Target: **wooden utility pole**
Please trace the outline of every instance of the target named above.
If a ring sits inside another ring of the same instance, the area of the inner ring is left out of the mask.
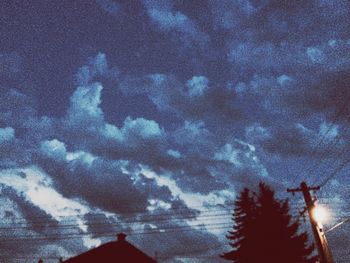
[[[320,189],[319,185],[318,187],[310,187],[304,182],[300,183],[300,188],[291,189],[287,189],[287,192],[295,193],[296,192],[302,192],[306,205],[306,209],[308,212],[309,218],[314,236],[315,241],[318,252],[319,258],[319,263],[333,263],[332,254],[328,246],[328,244],[322,225],[318,222],[316,220],[313,215],[313,211],[315,207],[315,200],[313,200],[311,196],[310,191],[315,191]]]

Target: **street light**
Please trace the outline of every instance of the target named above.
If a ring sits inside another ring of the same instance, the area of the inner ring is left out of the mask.
[[[328,219],[328,214],[327,210],[323,207],[319,205],[318,205],[314,207],[312,211],[312,216],[316,222],[320,224]]]

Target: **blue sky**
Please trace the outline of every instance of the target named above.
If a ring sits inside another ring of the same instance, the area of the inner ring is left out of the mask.
[[[229,216],[212,219],[206,214],[231,205],[236,193],[245,186],[254,188],[261,179],[273,186],[283,198],[285,188],[295,186],[303,180],[318,184],[349,159],[349,81],[350,61],[349,2],[338,0],[287,1],[283,0],[151,1],[76,0],[72,1],[0,1],[0,203],[2,220],[7,227],[19,222],[29,227],[18,227],[12,236],[19,239],[31,235],[43,239],[39,244],[30,244],[26,241],[8,242],[1,256],[10,262],[7,251],[14,251],[19,259],[30,247],[33,257],[41,256],[47,260],[58,255],[69,257],[112,238],[100,233],[114,234],[119,231],[130,232],[130,240],[153,255],[156,246],[160,257],[171,262],[213,262],[212,256],[225,250],[223,224],[229,220]],[[346,165],[320,192],[320,202],[324,202],[333,213],[327,225],[330,226],[348,215],[348,169]],[[348,252],[344,244],[350,242],[345,225],[328,235],[336,258],[343,259]],[[139,233],[186,226],[191,230],[177,233],[143,235]],[[197,260],[180,258],[185,254],[193,256],[202,247],[206,253],[198,252],[203,257]],[[179,210],[195,218],[179,220],[176,216]],[[169,220],[148,222],[166,212]],[[73,234],[79,237],[62,241],[63,236]],[[103,222],[104,229],[93,226]],[[13,229],[4,229],[3,237]],[[44,239],[51,235],[62,239]],[[67,222],[75,226],[67,229]],[[222,223],[219,228],[212,223]],[[192,225],[205,224],[201,228]]]

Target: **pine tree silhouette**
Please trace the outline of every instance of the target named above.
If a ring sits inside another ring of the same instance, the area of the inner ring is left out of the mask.
[[[252,194],[249,189],[245,188],[235,202],[234,213],[232,219],[235,223],[232,231],[230,231],[226,238],[230,240],[230,246],[234,248],[232,251],[225,253],[222,257],[229,260],[232,260],[237,263],[250,262],[254,262],[254,256],[251,252],[251,248],[256,242],[254,235],[254,222],[256,219],[256,208]]]
[[[299,222],[293,222],[289,212],[289,206],[287,201],[281,201],[275,198],[275,193],[266,185],[260,182],[259,187],[259,194],[254,194],[248,189],[244,189],[235,203],[234,213],[233,217],[234,223],[233,229],[227,237],[233,250],[222,255],[223,258],[236,263],[252,263],[256,262],[281,263],[307,263],[316,262],[315,257],[311,256],[314,249],[313,245],[308,245],[306,232],[298,234]]]

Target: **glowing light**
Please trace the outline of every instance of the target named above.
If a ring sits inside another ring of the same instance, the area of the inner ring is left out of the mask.
[[[320,206],[317,206],[313,209],[312,214],[313,218],[319,223],[325,222],[328,218],[328,214],[326,209],[324,207]]]

